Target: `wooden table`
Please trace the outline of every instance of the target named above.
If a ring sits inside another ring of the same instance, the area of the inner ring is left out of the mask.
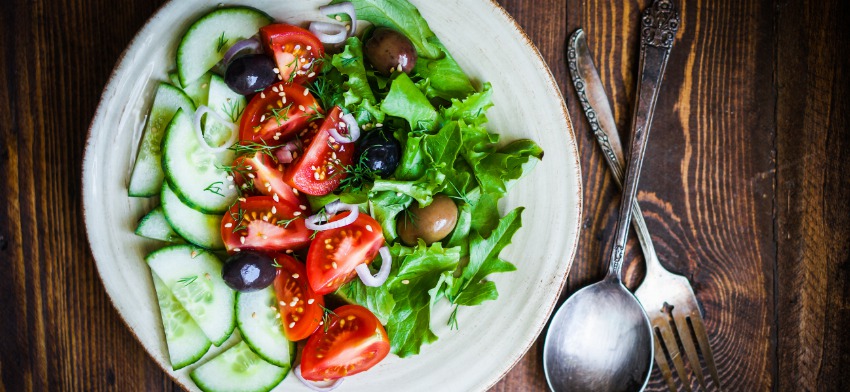
[[[690,278],[705,311],[705,318],[725,389],[732,391],[783,390],[849,390],[850,380],[844,367],[850,365],[850,283],[850,150],[848,82],[850,63],[849,2],[841,0],[689,0],[682,11],[682,26],[661,93],[639,194],[662,263]],[[0,222],[0,391],[53,390],[178,390],[146,354],[124,326],[103,290],[88,248],[81,215],[80,170],[87,127],[117,56],[163,0],[68,0],[4,0],[0,18]],[[558,80],[569,105],[580,149],[585,201],[581,239],[567,289],[570,293],[602,276],[601,259],[614,225],[618,194],[576,100],[564,60],[565,37],[577,27],[584,27],[621,130],[626,130],[634,97],[638,14],[649,1],[567,0],[500,0],[537,45]],[[540,340],[494,390],[499,391],[545,390]],[[642,268],[639,249],[632,243],[627,271],[629,286],[638,284]],[[656,370],[648,389],[666,389]]]

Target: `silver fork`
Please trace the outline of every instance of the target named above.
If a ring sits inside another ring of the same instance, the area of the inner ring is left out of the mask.
[[[648,313],[655,335],[655,360],[670,390],[676,391],[671,369],[668,362],[668,355],[686,390],[691,391],[690,384],[677,340],[681,342],[692,369],[703,389],[707,388],[694,341],[694,336],[716,386],[720,391],[720,381],[703,322],[703,317],[690,283],[685,277],[667,271],[659,262],[641,211],[635,200],[632,220],[646,260],[646,277],[635,294]],[[584,32],[580,28],[571,36],[568,51],[569,68],[579,99],[608,164],[618,185],[622,187],[624,164],[621,142],[609,104],[586,43]],[[666,22],[678,24],[678,16],[673,13]],[[654,16],[658,16],[658,10],[646,10],[655,12]]]

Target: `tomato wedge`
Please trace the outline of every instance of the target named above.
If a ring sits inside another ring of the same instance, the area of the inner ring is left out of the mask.
[[[306,128],[311,118],[322,110],[317,100],[307,88],[298,84],[291,84],[280,82],[269,87],[253,97],[245,109],[240,124],[240,139],[243,143],[250,142],[273,146],[283,144],[293,136]]]
[[[282,321],[284,334],[289,341],[297,341],[306,339],[318,328],[323,316],[324,301],[322,296],[317,294],[311,289],[307,279],[305,266],[294,258],[284,254],[274,254],[274,260],[280,265],[274,284]]]
[[[285,24],[272,24],[261,28],[260,33],[267,53],[273,53],[279,72],[279,78],[285,82],[302,84],[316,79],[317,75],[321,70],[321,61],[317,62],[316,59],[322,59],[324,55],[324,46],[315,35],[309,31],[296,26]]]
[[[236,183],[243,191],[256,192],[260,194],[274,197],[276,194],[278,201],[291,204],[294,209],[306,212],[308,204],[307,198],[282,180],[284,167],[268,154],[260,152],[256,152],[251,154],[238,157],[234,162],[232,173]]]
[[[312,288],[316,293],[324,295],[335,291],[343,284],[353,279],[356,274],[355,267],[363,263],[370,264],[373,260],[384,243],[384,239],[380,224],[367,214],[360,213],[354,222],[343,227],[319,232],[310,246],[307,259],[308,279]],[[351,213],[347,211],[332,218],[331,222],[339,220]]]
[[[334,128],[341,133],[346,133],[344,123],[340,118],[342,113],[340,107],[334,107],[327,115],[321,126],[311,138],[303,154],[287,167],[283,180],[300,191],[309,195],[325,195],[335,190],[346,175],[344,168],[352,164],[353,160],[355,147],[354,143],[338,143],[327,130]],[[303,140],[307,143],[308,139]]]
[[[301,209],[288,203],[276,202],[273,197],[265,196],[254,196],[246,198],[242,198],[223,216],[221,229],[223,241],[228,252],[232,253],[244,249],[253,249],[263,251],[274,251],[293,250],[303,248],[309,244],[312,231],[306,228]]]
[[[345,305],[329,313],[326,328],[320,328],[309,338],[302,353],[301,362],[301,369],[302,377],[308,380],[315,381],[332,380],[356,374],[368,370],[385,358],[388,354],[390,349],[388,335],[378,319],[367,309],[358,305]]]

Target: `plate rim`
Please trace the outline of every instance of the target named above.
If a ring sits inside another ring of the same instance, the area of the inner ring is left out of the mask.
[[[570,143],[564,147],[571,148],[575,163],[575,178],[576,216],[572,226],[576,229],[565,270],[560,276],[557,292],[562,293],[574,263],[580,237],[583,206],[583,186],[580,155],[578,149],[578,142],[564,96],[548,64],[543,58],[538,48],[524,30],[508,11],[495,0],[477,0],[491,6],[503,20],[513,29],[512,33],[534,53],[534,61],[544,73],[546,82],[553,91],[560,104],[561,111],[560,116],[566,126],[565,132]],[[93,128],[103,116],[107,94],[112,91],[111,87],[132,47],[137,45],[143,35],[151,28],[152,22],[159,18],[162,12],[179,0],[168,0],[155,9],[151,15],[133,36],[116,60],[102,91],[87,131],[81,166],[81,185],[86,183],[93,142],[91,137]],[[92,233],[90,229],[87,207],[89,198],[85,185],[82,185],[82,196],[80,201],[88,246],[97,271],[97,275],[110,303],[124,325],[142,347],[146,355],[167,375],[170,380],[186,390],[192,390],[193,386],[185,384],[178,378],[174,377],[166,364],[159,361],[141,341],[138,335],[118,308],[112,295],[108,292],[101,269],[101,264],[95,256],[92,245]],[[548,323],[560,297],[559,294],[547,307],[545,321],[536,327],[535,338],[531,339],[503,370],[498,376],[493,377],[481,390],[488,390],[500,381],[519,363],[536,341]]]

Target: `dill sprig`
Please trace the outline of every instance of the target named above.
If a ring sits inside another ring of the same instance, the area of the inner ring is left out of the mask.
[[[180,283],[186,286],[195,282],[198,277],[196,274],[195,276],[185,277],[178,280],[178,283]]]
[[[241,103],[228,98],[225,103],[222,104],[221,111],[227,115],[232,122],[236,123],[239,118],[242,114],[245,108]]]
[[[220,36],[218,37],[216,47],[216,52],[221,52],[228,41],[225,37],[225,32],[222,32]]]
[[[373,183],[377,171],[370,168],[367,164],[367,154],[362,153],[357,163],[342,167],[342,171],[337,173],[344,173],[347,175],[341,180],[339,189],[343,192],[350,192],[354,193],[362,191],[368,184]]]
[[[323,311],[322,322],[324,328],[324,332],[327,332],[329,327],[330,321],[331,321],[330,316],[331,315],[338,317],[338,316],[334,311],[327,308],[322,305],[318,305],[322,308]]]
[[[276,223],[277,226],[281,226],[284,228],[288,228],[289,225],[296,220],[300,218],[301,217],[295,217],[288,219],[278,220]]]
[[[255,153],[260,153],[268,155],[270,157],[274,158],[273,150],[279,147],[277,146],[271,146],[264,143],[260,143],[243,141],[243,142],[235,144],[228,149],[234,151],[238,155],[249,155]]]
[[[225,197],[225,196],[222,192],[224,183],[221,181],[216,181],[207,186],[204,190],[212,193],[221,197]]]
[[[270,108],[270,112],[267,114],[275,120],[278,126],[282,126],[284,123],[290,119],[289,114],[292,107],[291,103],[281,108],[273,108],[275,107]]]
[[[231,232],[235,233],[241,230],[247,229],[247,226],[243,224],[245,212],[242,208],[241,201],[237,200],[234,205],[238,206],[237,210],[233,211],[232,205],[229,210],[229,214],[232,220],[235,222]]]
[[[458,330],[459,328],[457,318],[457,314],[459,306],[460,305],[456,305],[453,311],[450,316],[447,325],[451,328],[449,329]]]

